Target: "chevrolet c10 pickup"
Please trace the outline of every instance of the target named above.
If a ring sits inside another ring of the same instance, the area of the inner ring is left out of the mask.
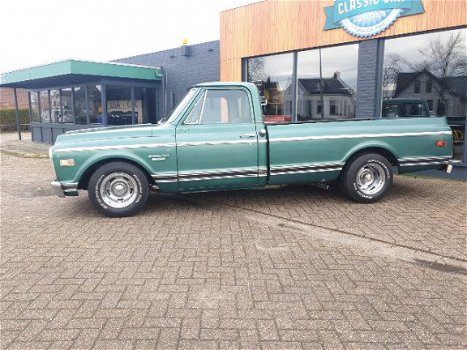
[[[206,83],[193,86],[163,123],[114,127],[105,127],[75,131],[58,136],[55,144],[49,151],[57,176],[52,185],[61,196],[77,196],[80,190],[86,190],[93,205],[104,215],[117,217],[134,215],[146,203],[150,191],[179,193],[256,188],[272,185],[300,184],[304,183],[337,184],[342,192],[353,201],[368,203],[378,201],[389,191],[393,180],[393,171],[408,172],[429,169],[447,169],[452,155],[452,133],[445,118],[359,119],[332,121],[314,121],[279,124],[264,124],[258,88],[252,83]]]

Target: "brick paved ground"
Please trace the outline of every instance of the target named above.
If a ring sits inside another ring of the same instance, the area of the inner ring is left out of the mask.
[[[285,188],[277,191],[233,191],[226,193],[212,193],[196,197],[204,200],[209,199],[215,201],[268,214],[273,214],[288,219],[384,241],[427,251],[446,256],[467,260],[466,240],[467,232],[467,183],[426,178],[421,179],[402,176],[396,178],[392,191],[384,201],[370,205],[353,203],[343,198],[339,194],[310,187]]]
[[[467,346],[466,332],[465,269],[434,268],[389,257],[354,245],[317,238],[312,234],[327,233],[345,238],[347,232],[427,250],[461,259],[465,259],[465,183],[397,177],[393,193],[385,201],[370,207],[351,203],[333,194],[306,187],[279,190],[181,196],[155,195],[140,216],[122,219],[103,218],[92,209],[85,195],[70,199],[53,198],[48,182],[54,176],[48,160],[2,156],[1,201],[1,349],[84,348],[131,349],[211,349],[322,349],[402,349],[406,348],[461,349]],[[308,234],[261,214],[258,221],[251,209],[325,227],[331,230],[310,226]]]

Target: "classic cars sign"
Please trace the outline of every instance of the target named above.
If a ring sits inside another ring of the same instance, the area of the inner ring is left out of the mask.
[[[352,35],[359,37],[371,37],[384,31],[389,27],[400,17],[424,13],[424,8],[421,0],[335,0],[334,6],[325,7],[326,19],[324,30],[334,29],[343,27],[348,32]]]

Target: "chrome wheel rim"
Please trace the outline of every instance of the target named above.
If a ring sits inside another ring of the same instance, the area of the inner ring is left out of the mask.
[[[364,166],[358,171],[356,179],[356,184],[359,191],[366,195],[372,195],[376,194],[382,190],[385,184],[386,178],[385,171],[383,167],[379,164],[375,163],[369,163]]]
[[[115,172],[105,176],[100,185],[100,195],[105,204],[113,208],[124,208],[132,204],[135,200],[137,196],[137,184],[134,178],[126,173],[120,172]]]

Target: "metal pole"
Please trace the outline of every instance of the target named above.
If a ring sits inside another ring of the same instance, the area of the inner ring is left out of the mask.
[[[463,146],[463,163],[466,167],[467,165],[467,145],[466,141],[467,131],[467,117],[465,117],[464,123],[464,129]]]
[[[292,118],[295,123],[298,119],[297,111],[298,91],[298,53],[294,51],[293,56],[293,70],[292,81],[293,87],[292,91],[293,95],[292,100]]]
[[[319,60],[320,78],[320,92],[321,110],[321,119],[324,119],[324,104],[323,89],[323,85],[322,68],[322,64],[321,47],[319,50]]]
[[[135,123],[135,95],[134,86],[131,86],[130,89],[131,106],[132,124],[133,126]]]
[[[22,140],[21,133],[21,128],[19,118],[18,102],[17,95],[17,91],[15,87],[14,89],[14,97],[15,101],[16,115],[16,126],[18,134],[19,141],[20,140]]]
[[[90,121],[89,105],[88,98],[88,93],[87,86],[83,86],[85,94],[85,98],[86,114],[86,120],[88,127],[91,124]]]
[[[109,125],[108,124],[108,115],[107,100],[106,89],[107,85],[103,84],[101,84],[101,93],[102,113],[103,115],[102,120],[102,124],[105,126]]]

